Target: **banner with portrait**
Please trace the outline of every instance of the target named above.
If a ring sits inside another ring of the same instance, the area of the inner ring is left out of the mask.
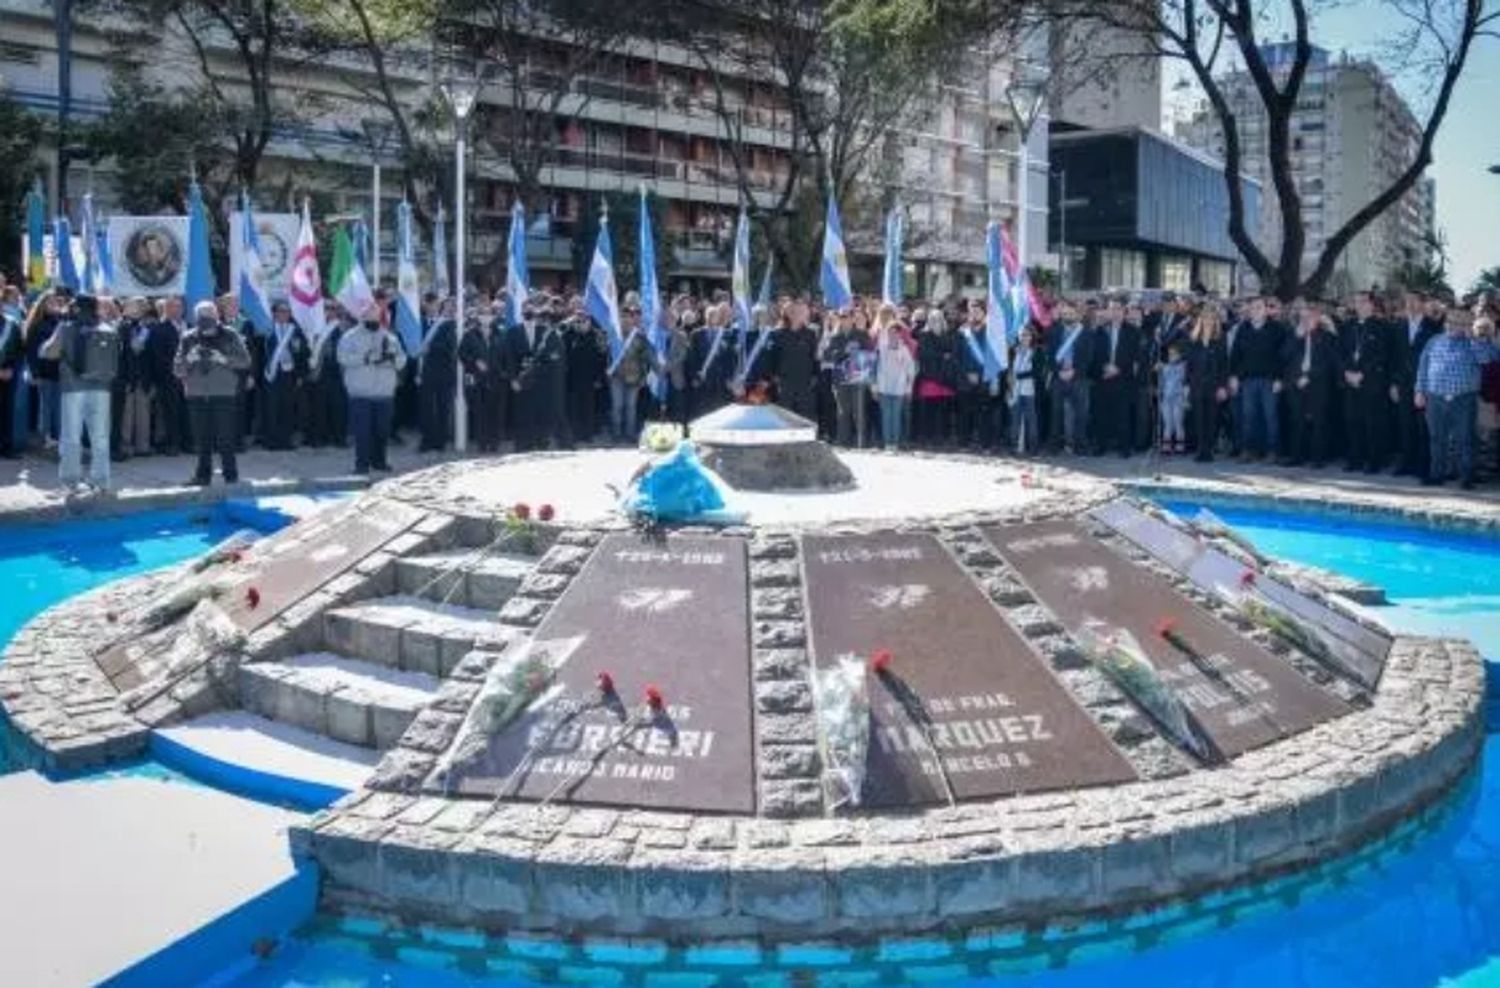
[[[271,214],[254,212],[259,251],[263,270],[265,291],[270,300],[282,300],[288,297],[292,261],[299,232],[300,217],[296,214]],[[244,251],[242,231],[243,213],[238,211],[230,213],[230,286],[240,285],[240,271]]]
[[[110,218],[108,236],[114,267],[113,293],[118,296],[136,296],[157,297],[183,294],[185,289],[188,248],[188,220],[187,216],[166,215],[162,216],[115,216]]]

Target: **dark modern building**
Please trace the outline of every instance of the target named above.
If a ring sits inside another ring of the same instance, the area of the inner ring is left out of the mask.
[[[1064,258],[1068,290],[1149,289],[1186,291],[1197,288],[1228,295],[1235,290],[1238,254],[1228,234],[1228,194],[1220,161],[1156,133],[1138,128],[1105,130],[1054,131],[1050,137],[1051,177],[1049,247]],[[1258,234],[1260,186],[1252,178],[1242,180],[1252,239]]]

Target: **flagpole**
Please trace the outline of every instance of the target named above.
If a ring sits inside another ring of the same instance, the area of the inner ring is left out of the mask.
[[[456,181],[454,293],[455,299],[455,357],[457,361],[454,434],[454,448],[457,453],[466,453],[468,440],[467,405],[463,383],[464,372],[461,360],[457,360],[458,345],[465,330],[465,309],[466,181],[466,153],[467,117],[460,115],[456,130]]]

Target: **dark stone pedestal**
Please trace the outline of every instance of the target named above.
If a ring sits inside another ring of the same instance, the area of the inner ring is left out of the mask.
[[[815,441],[758,445],[723,445],[699,444],[699,453],[703,462],[735,489],[759,491],[831,491],[852,489],[855,485],[853,475],[827,444]]]

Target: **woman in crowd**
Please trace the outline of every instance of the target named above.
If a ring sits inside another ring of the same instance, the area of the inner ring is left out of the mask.
[[[1223,337],[1223,320],[1219,307],[1210,303],[1200,309],[1187,342],[1185,358],[1188,387],[1188,402],[1192,416],[1197,462],[1212,462],[1217,441],[1220,405],[1228,399],[1228,353]]]
[[[1007,372],[1007,400],[1011,410],[1011,443],[1017,455],[1032,455],[1040,448],[1037,408],[1037,384],[1046,377],[1046,350],[1035,344],[1035,331],[1028,325],[1020,330],[1017,344]]]
[[[887,451],[895,451],[905,444],[906,412],[916,375],[916,362],[893,307],[885,304],[879,311],[875,322],[878,357],[875,384],[875,391],[879,399],[882,443]]]
[[[918,375],[915,392],[916,406],[916,436],[918,443],[931,449],[947,445],[956,394],[957,355],[954,347],[955,337],[950,331],[946,315],[940,307],[934,307],[928,311],[925,328],[917,337],[917,357]]]

